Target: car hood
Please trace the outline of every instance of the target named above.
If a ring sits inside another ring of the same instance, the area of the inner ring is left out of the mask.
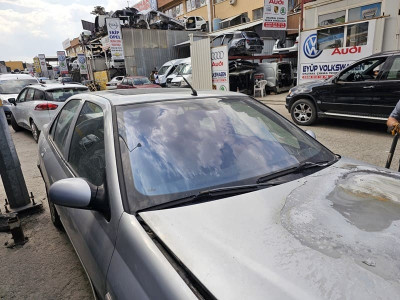
[[[14,98],[15,100],[18,96],[18,94],[1,94],[0,92],[0,98],[2,101],[4,105],[10,105],[10,103],[8,101],[9,98]]]
[[[400,292],[399,274],[400,266],[400,174],[347,159],[343,159],[331,166],[301,179],[254,192],[200,204],[155,211],[143,212],[139,214],[160,239],[209,291],[218,299],[378,299],[396,299]]]
[[[291,89],[292,92],[297,93],[307,92],[311,91],[314,87],[321,86],[326,84],[330,82],[329,81],[319,80],[314,80],[316,81],[312,81],[301,84],[296,86]]]

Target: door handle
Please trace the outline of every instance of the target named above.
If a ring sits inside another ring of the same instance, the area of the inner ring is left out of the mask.
[[[367,89],[372,89],[376,86],[365,86],[362,88]]]

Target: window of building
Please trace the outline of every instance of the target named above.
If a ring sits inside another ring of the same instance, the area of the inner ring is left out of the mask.
[[[263,7],[255,9],[252,12],[253,21],[254,20],[262,19],[263,17]]]
[[[343,47],[344,43],[344,31],[345,27],[343,26],[339,26],[341,27],[336,27],[324,29],[322,30],[318,30],[317,35],[317,46],[318,50],[330,49]]]
[[[334,25],[343,23],[345,22],[345,18],[346,12],[345,10],[337,12],[322,15],[318,16],[318,25],[319,27],[324,26]]]
[[[184,11],[183,10],[183,3],[180,4],[171,8],[164,12],[168,15],[168,16],[174,18],[183,15]]]
[[[191,0],[187,0],[186,3],[186,11],[188,12],[192,11]]]
[[[373,18],[378,17],[381,15],[381,3],[374,3],[376,4],[372,4],[354,8],[353,9],[349,9],[348,16],[348,22],[351,22],[361,20],[369,19]]]
[[[368,36],[368,22],[363,22],[365,23],[360,23],[346,26],[348,27],[347,28],[346,47],[366,45],[367,44]]]
[[[214,0],[214,4],[217,4],[225,1],[227,0]]]

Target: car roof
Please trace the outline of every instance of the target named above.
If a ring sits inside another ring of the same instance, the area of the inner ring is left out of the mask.
[[[29,85],[28,87],[46,91],[49,90],[57,89],[72,88],[87,88],[87,87],[81,84],[69,84],[53,83],[49,83],[47,84],[39,84]]]
[[[395,50],[391,51],[386,51],[373,54],[368,57],[371,57],[386,56],[399,55],[400,53],[400,51],[398,50]]]
[[[30,75],[26,74],[0,74],[0,80],[15,80],[32,79],[36,79],[36,80],[38,79]]]
[[[246,96],[236,92],[227,92],[212,90],[202,91],[198,91],[198,96],[191,96],[191,90],[187,88],[166,88],[162,89],[156,88],[149,88],[147,89],[125,89],[107,90],[96,92],[91,93],[88,95],[95,95],[103,98],[108,100],[111,104],[116,106],[123,105],[139,103],[150,102],[166,101],[171,100],[179,100],[191,98],[193,99],[197,99],[205,97],[240,96]],[[143,97],[144,94],[147,97]],[[80,94],[81,96],[85,94]]]

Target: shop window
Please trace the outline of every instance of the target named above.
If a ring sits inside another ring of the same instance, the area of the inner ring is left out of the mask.
[[[344,43],[344,26],[340,26],[340,27],[329,28],[317,31],[317,44],[318,50],[330,49],[343,47]]]
[[[368,37],[368,22],[363,22],[365,23],[360,23],[352,25],[347,25],[347,29],[346,47],[356,46],[367,45]]]
[[[381,15],[381,3],[374,3],[376,4],[372,4],[359,7],[351,9],[349,9],[348,18],[348,22],[351,22],[361,20],[369,19],[373,18],[378,17]]]
[[[262,19],[263,17],[263,7],[260,8],[256,9],[255,8],[252,12],[252,16],[254,21],[255,20]]]
[[[345,17],[346,11],[344,10],[342,11],[337,12],[321,15],[318,18],[318,25],[319,27],[324,26],[328,26],[333,25],[340,24],[345,22]]]

